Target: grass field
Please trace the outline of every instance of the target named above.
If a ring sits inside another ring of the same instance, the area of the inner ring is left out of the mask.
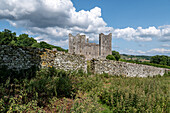
[[[111,76],[107,74],[98,75],[94,75],[84,74],[81,70],[77,72],[66,72],[62,70],[56,70],[53,68],[47,68],[49,69],[44,69],[37,72],[35,77],[28,79],[20,79],[22,80],[8,78],[5,83],[1,83],[0,88],[0,111],[3,112],[55,112],[65,113],[66,112],[81,113],[85,112],[90,113],[98,113],[127,112],[142,112],[165,113],[170,113],[170,74],[166,74],[166,75],[162,77],[158,76],[153,78],[130,78]]]

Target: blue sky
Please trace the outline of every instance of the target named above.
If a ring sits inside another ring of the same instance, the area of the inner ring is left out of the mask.
[[[84,10],[89,10],[97,6],[98,8],[99,6],[102,10],[102,16],[109,26],[113,26],[115,28],[119,28],[132,27],[136,28],[139,26],[146,28],[147,27],[152,26],[156,26],[169,25],[170,23],[170,13],[169,15],[170,9],[170,1],[168,0],[72,0],[75,7],[76,7],[77,11]]]
[[[60,46],[64,48],[68,48],[68,33],[72,33],[74,36],[78,33],[85,34],[89,38],[91,42],[95,42],[98,43],[98,35],[102,32],[106,34],[111,32],[113,36],[112,46],[113,50],[119,51],[121,53],[139,55],[166,55],[170,56],[170,0],[1,0],[0,9],[0,31],[6,28],[18,33],[18,35],[22,33],[26,33],[33,37],[39,41],[45,41],[54,45]]]

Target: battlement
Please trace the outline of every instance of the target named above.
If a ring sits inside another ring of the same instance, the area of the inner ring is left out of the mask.
[[[85,59],[100,58],[106,58],[107,55],[112,54],[112,49],[111,51],[112,45],[112,35],[111,33],[107,35],[105,35],[102,33],[100,34],[99,35],[99,44],[93,43],[89,43],[89,39],[87,37],[87,40],[85,35],[76,34],[78,35],[74,36],[71,34],[69,34],[69,53],[74,54],[78,54],[83,55],[87,58]]]

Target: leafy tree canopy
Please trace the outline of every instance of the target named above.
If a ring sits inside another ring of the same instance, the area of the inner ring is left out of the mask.
[[[105,58],[111,60],[116,60],[114,56],[113,55],[109,55]]]
[[[157,56],[152,56],[150,62],[151,63],[159,64],[164,65],[170,66],[170,57],[163,55],[155,55]]]
[[[119,61],[120,57],[121,57],[119,53],[120,52],[114,51],[112,51],[112,55],[114,56],[117,61]]]
[[[57,48],[58,51],[63,51],[68,52],[68,50],[66,50],[60,47],[49,44],[43,41],[39,43],[33,38],[28,36],[30,35],[26,34],[22,34],[17,37],[15,32],[13,32],[7,29],[4,29],[4,31],[0,32],[0,44],[5,45],[19,46],[28,47],[44,48],[50,49],[55,48]]]

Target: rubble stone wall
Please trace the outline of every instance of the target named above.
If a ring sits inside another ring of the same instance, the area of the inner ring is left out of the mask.
[[[85,60],[85,57],[81,55],[71,55],[67,53],[62,52],[58,52],[50,50],[44,49],[31,48],[19,47],[14,46],[0,45],[0,68],[1,70],[4,66],[6,67],[10,70],[16,71],[20,71],[26,69],[28,69],[34,66],[35,67],[42,68],[55,66],[57,69],[70,70],[76,70],[83,69],[85,72],[87,67]]]
[[[41,58],[39,54],[41,53],[40,49],[32,48],[18,47],[14,46],[0,45],[0,68],[7,67],[7,69],[15,71],[18,71],[31,68],[33,66],[40,67],[41,65]]]
[[[170,71],[170,69],[159,68],[151,66],[144,65],[131,63],[121,62],[117,61],[105,60],[92,60],[91,63],[91,67],[93,72],[98,74],[107,73],[110,75],[124,76],[129,77],[148,77],[148,76],[152,77],[157,75],[161,75],[161,76],[168,71]]]
[[[86,58],[82,55],[73,55],[68,53],[60,52],[44,49],[29,48],[12,46],[2,45],[0,45],[0,68],[1,70],[4,66],[6,67],[10,70],[19,71],[23,70],[27,70],[33,67],[43,68],[50,67],[54,67],[57,69],[62,69],[66,71],[71,70],[77,70],[81,69],[85,72],[87,72],[87,63]],[[101,60],[93,60],[95,59],[91,60],[91,71],[98,74],[107,73],[111,75],[119,75],[131,77],[145,77],[149,76],[151,77],[157,75],[162,75],[167,72],[170,71],[170,69],[159,68],[151,66],[144,65],[138,64],[121,62],[117,61],[105,60],[99,59]]]
[[[71,70],[80,70],[80,69],[84,70],[85,73],[87,70],[87,64],[84,56],[82,55],[72,55],[68,53],[62,52],[54,52],[50,50],[48,50],[42,53],[44,54],[41,55],[41,59],[42,63],[41,64],[42,68],[49,67],[53,66],[54,67],[57,69],[62,69],[66,71]]]

